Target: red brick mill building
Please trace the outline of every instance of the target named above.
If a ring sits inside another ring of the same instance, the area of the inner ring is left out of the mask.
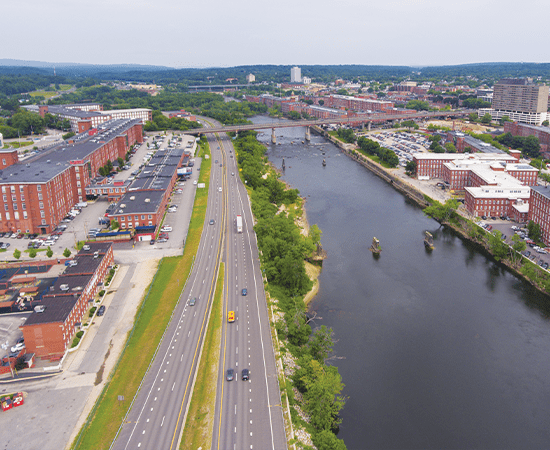
[[[43,294],[41,299],[34,311],[20,328],[25,339],[26,353],[32,353],[44,359],[59,359],[70,346],[75,333],[79,330],[81,324],[88,318],[83,316],[88,309],[95,296],[103,287],[103,282],[113,264],[113,244],[109,242],[91,242],[83,249],[79,251],[74,260],[76,264],[68,267],[58,278],[48,291]]]
[[[114,161],[119,157],[124,157],[134,143],[143,143],[143,125],[139,119],[118,119],[104,123],[95,128],[91,128],[68,140],[41,151],[36,155],[21,162],[17,162],[12,158],[0,158],[6,165],[0,172],[0,188],[4,207],[0,209],[0,232],[16,232],[45,234],[51,232],[72,207],[77,203],[86,200],[86,187],[98,173],[100,167],[104,166],[108,160]]]

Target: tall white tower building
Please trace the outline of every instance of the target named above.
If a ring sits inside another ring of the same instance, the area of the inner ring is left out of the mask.
[[[302,83],[301,70],[299,67],[296,66],[291,69],[291,83]]]

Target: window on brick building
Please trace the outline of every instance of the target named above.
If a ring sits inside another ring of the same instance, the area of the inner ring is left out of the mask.
[[[14,213],[14,218],[15,220],[19,220],[19,213],[17,212]]]
[[[10,220],[10,213],[8,212],[6,212],[6,220]]]
[[[37,185],[37,191],[39,191],[40,193],[41,189],[41,185]]]
[[[9,209],[8,204],[4,204],[5,211],[8,211]]]
[[[15,186],[10,186],[10,189],[13,194],[15,191]]]
[[[16,210],[18,209],[18,207],[17,203],[14,203],[13,205],[13,209]]]
[[[27,211],[23,211],[23,218],[25,219],[29,218],[28,217]]]
[[[41,222],[42,225],[46,225],[46,220],[44,219],[42,219]]]
[[[17,201],[17,197],[14,195],[12,195],[12,202],[16,202]]]
[[[45,217],[45,213],[46,212],[42,211],[41,210],[40,215],[43,219]]]

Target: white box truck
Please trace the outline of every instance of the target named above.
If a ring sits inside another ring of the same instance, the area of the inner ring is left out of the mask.
[[[237,227],[237,231],[238,233],[242,233],[242,217],[241,215],[237,215],[236,221]]]

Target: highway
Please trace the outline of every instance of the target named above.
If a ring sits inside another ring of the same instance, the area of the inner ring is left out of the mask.
[[[208,202],[204,227],[199,248],[192,271],[151,365],[134,400],[131,408],[111,448],[116,449],[174,449],[178,447],[187,409],[191,398],[201,347],[207,327],[221,255],[225,217],[224,200],[225,180],[222,166],[212,164]],[[214,144],[212,154],[212,160],[222,156]],[[188,301],[196,297],[196,305],[190,306]],[[214,219],[215,223],[209,226],[210,219]],[[222,193],[217,188],[222,186]]]
[[[220,261],[225,259],[224,319],[218,380],[198,381],[218,384],[212,449],[287,449],[275,360],[255,234],[253,230],[253,220],[246,190],[239,177],[237,165],[230,139],[224,134],[221,138],[209,137],[212,164],[206,216],[201,240],[193,269],[149,369],[111,448],[118,450],[135,449],[177,449],[179,443],[194,385],[201,347],[207,328]],[[230,367],[236,370],[235,381],[225,382],[225,370]],[[235,220],[238,213],[243,216],[243,233],[237,233]],[[250,381],[241,381],[241,369],[247,367],[250,371]],[[226,322],[229,309],[236,312],[236,322]],[[188,305],[191,298],[197,298],[194,306]],[[248,295],[241,296],[242,288],[248,289]]]
[[[258,250],[253,225],[253,219],[246,190],[238,175],[238,169],[231,140],[225,135],[221,139],[221,150],[225,153],[228,178],[227,186],[228,204],[227,220],[225,226],[225,253],[224,320],[217,391],[216,408],[212,449],[287,449],[281,402],[266,301],[258,255]],[[236,226],[236,216],[241,214],[243,221],[243,232],[239,233]],[[234,381],[226,381],[226,371],[229,367],[235,370]],[[246,381],[241,380],[241,370],[247,368],[250,372],[250,379]],[[229,323],[227,319],[229,311],[235,311],[235,322]],[[247,289],[247,296],[242,295],[242,288]]]

